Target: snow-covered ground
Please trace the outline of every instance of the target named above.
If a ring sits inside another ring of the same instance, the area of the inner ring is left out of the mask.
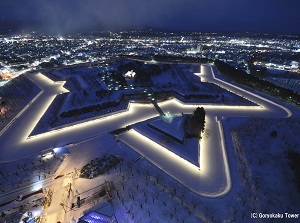
[[[114,197],[111,202],[116,216],[119,222],[238,222],[270,222],[266,219],[258,220],[253,220],[249,217],[251,212],[264,213],[278,213],[286,212],[293,213],[298,211],[299,204],[293,184],[288,165],[282,166],[282,162],[278,163],[282,158],[280,145],[282,137],[292,133],[297,135],[299,130],[295,123],[292,132],[283,133],[290,128],[290,123],[283,120],[269,120],[266,124],[264,119],[253,119],[248,121],[244,119],[229,119],[223,120],[224,131],[230,136],[231,132],[226,130],[233,130],[233,139],[238,139],[235,134],[239,133],[250,139],[243,139],[242,145],[251,147],[252,138],[258,136],[257,132],[262,132],[260,142],[267,142],[270,138],[269,133],[281,123],[282,131],[278,132],[278,138],[274,139],[279,146],[276,150],[279,154],[277,155],[258,145],[254,153],[245,149],[246,154],[236,154],[238,149],[231,146],[227,148],[234,173],[233,187],[230,193],[225,196],[211,199],[200,196],[191,191],[144,158],[132,150],[121,142],[117,142],[112,135],[105,135],[69,147],[69,153],[64,160],[62,168],[58,171],[57,175],[63,175],[74,171],[74,168],[80,168],[92,159],[108,154],[116,154],[125,158],[122,165],[109,173],[90,180],[84,179],[77,179],[73,181],[74,199],[76,198],[76,192],[81,193],[91,188],[102,184],[106,181],[112,182],[115,188]],[[63,209],[59,204],[63,198],[67,198],[68,183],[72,178],[65,176],[56,180],[46,187],[53,189],[53,204],[42,212],[49,222],[77,219],[82,215],[83,210],[90,208],[96,203],[104,200],[95,200],[82,208],[64,213]],[[246,176],[242,176],[245,163],[247,167]],[[259,161],[258,156],[264,159],[261,165],[256,165]],[[269,153],[270,159],[266,160],[265,150]],[[283,219],[287,222],[295,222],[297,221]],[[295,136],[295,144],[300,141]],[[276,173],[276,177],[269,176]],[[259,177],[252,175],[257,173]],[[63,184],[58,182],[61,179]],[[258,127],[254,126],[259,123]]]
[[[112,69],[117,69],[118,63],[116,62],[107,67],[91,68],[83,68],[63,69],[51,71],[47,71],[44,75],[55,81],[66,81],[64,87],[71,92],[56,97],[33,131],[31,135],[34,135],[46,132],[53,128],[57,128],[92,118],[96,116],[104,115],[112,112],[126,110],[129,101],[140,101],[145,99],[142,94],[148,89],[133,82],[133,80],[127,80],[127,86],[119,86],[106,72]],[[219,86],[212,83],[206,83],[200,82],[198,77],[194,75],[193,70],[200,70],[196,65],[186,64],[173,64],[171,69],[164,72],[156,76],[151,76],[152,83],[151,88],[157,97],[175,97],[186,103],[208,103],[234,105],[254,105],[252,102]],[[84,109],[93,106],[102,104],[107,102],[118,102],[118,106],[101,109],[96,109],[68,117],[62,117],[62,113],[77,109]],[[125,99],[123,95],[132,95]]]
[[[252,219],[253,222],[298,222],[300,219],[290,219],[286,218],[285,213],[292,213],[299,214],[300,206],[300,197],[295,180],[296,176],[285,153],[290,149],[300,152],[299,147],[300,138],[299,137],[299,118],[280,119],[272,118],[268,119],[254,118],[227,118],[222,121],[224,128],[225,137],[228,139],[227,148],[232,150],[232,154],[228,157],[232,167],[235,171],[231,171],[233,182],[232,194],[234,192],[239,200],[240,206],[232,216],[238,221],[242,216],[240,212],[269,214],[273,213],[278,214],[283,214],[283,219]],[[249,222],[251,222],[248,213],[246,216]]]
[[[60,177],[54,180],[45,181],[43,187],[50,188],[53,193],[52,205],[41,213],[50,222],[69,222],[78,219],[84,210],[102,201],[93,200],[81,209],[65,212],[63,208],[68,208],[77,195],[108,181],[112,183],[114,196],[110,201],[116,216],[120,222],[263,222],[267,219],[251,219],[251,213],[296,213],[299,208],[299,196],[296,191],[292,173],[287,160],[282,158],[284,154],[283,147],[299,149],[299,119],[283,106],[255,93],[216,78],[209,66],[203,66],[200,76],[203,80],[212,82],[257,104],[260,106],[238,106],[204,105],[207,116],[207,122],[200,153],[200,170],[193,165],[134,130],[126,132],[116,138],[107,132],[158,116],[157,111],[150,105],[130,104],[128,110],[116,115],[50,132],[26,139],[38,121],[31,122],[35,119],[40,119],[57,94],[64,92],[63,83],[55,83],[39,74],[31,76],[45,91],[0,138],[0,142],[4,147],[1,151],[1,161],[39,153],[43,150],[73,142],[68,148],[68,154],[62,155],[63,161],[60,167],[45,166],[45,170]],[[120,155],[125,159],[118,168],[91,180],[77,178],[78,169],[93,159],[107,154]],[[191,113],[199,104],[185,104],[174,99],[159,104],[163,111],[176,115],[183,113]],[[270,139],[270,132],[277,130],[277,136]],[[11,161],[6,168],[11,170],[16,163]],[[284,218],[283,222],[294,222],[296,221]],[[13,192],[12,197],[19,193]],[[4,191],[3,197],[8,197]],[[2,205],[2,211],[7,209]],[[39,111],[33,114],[32,110]],[[289,137],[296,139],[291,141]],[[25,175],[22,181],[26,181]]]
[[[300,92],[300,81],[299,79],[289,78],[270,77],[269,77],[265,79],[277,85],[290,89],[295,91]]]
[[[38,94],[42,90],[38,86],[33,83],[25,76],[20,76],[15,78],[8,83],[4,86],[0,86],[0,135],[4,128],[9,126],[14,120],[18,113],[22,114],[21,113],[25,106],[32,101],[34,101],[34,99]]]

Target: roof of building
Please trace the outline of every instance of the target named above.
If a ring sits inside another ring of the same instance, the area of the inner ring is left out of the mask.
[[[117,221],[114,215],[114,213],[110,204],[107,203],[105,204],[97,209],[98,210],[91,211],[89,212],[79,219],[79,223],[117,223]]]

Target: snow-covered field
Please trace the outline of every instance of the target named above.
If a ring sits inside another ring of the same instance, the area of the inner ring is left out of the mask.
[[[269,81],[280,86],[290,89],[295,91],[300,92],[300,81],[299,79],[287,78],[270,77],[269,78],[265,78]]]
[[[89,189],[91,185],[96,186],[108,181],[112,182],[114,186],[114,197],[111,201],[112,207],[119,222],[258,222],[270,222],[266,219],[254,220],[249,217],[252,212],[263,213],[296,213],[299,209],[299,195],[296,191],[293,181],[293,174],[284,155],[285,149],[299,147],[299,125],[292,119],[288,120],[240,119],[223,120],[225,133],[230,137],[231,133],[236,146],[228,146],[228,153],[232,154],[230,159],[233,173],[233,188],[230,193],[223,197],[215,198],[206,198],[195,194],[164,172],[121,142],[116,141],[112,135],[104,135],[73,146],[68,146],[69,153],[61,156],[65,157],[61,167],[56,174],[63,175],[72,172],[75,168],[79,169],[92,159],[109,154],[121,155],[124,159],[122,165],[106,174],[90,180],[86,179],[75,179],[73,189],[81,193]],[[35,157],[19,161],[21,169],[25,163],[35,162],[36,169],[43,170],[36,165],[43,166],[52,173],[57,169],[56,165],[49,165],[48,162],[60,161],[60,157],[45,160],[45,164],[39,162]],[[57,215],[51,215],[52,211],[61,212],[64,219],[62,206],[54,210],[54,206],[46,209],[48,222],[53,222]],[[68,212],[68,219],[78,219],[82,213],[82,208],[75,211]],[[54,196],[60,196],[57,186],[51,184],[47,186],[54,191]],[[9,163],[5,168],[18,171],[18,167],[13,167],[16,163]],[[277,138],[271,138],[270,134],[274,129],[278,131]],[[92,207],[94,202],[84,207],[84,209]],[[296,222],[292,220],[283,219],[283,222]],[[289,134],[296,136],[290,140]],[[290,146],[285,146],[288,139]],[[27,179],[33,179],[29,174]],[[27,176],[22,176],[25,182]],[[31,168],[32,164],[26,164]],[[37,180],[38,176],[32,177]],[[267,144],[272,141],[272,145]],[[14,206],[19,205],[15,202]],[[282,222],[276,220],[273,222]]]
[[[166,148],[199,168],[199,147],[198,149],[199,144],[199,140],[195,138],[185,138],[185,133],[183,127],[184,117],[177,116],[172,119],[169,124],[158,117],[136,124],[132,126],[136,131],[150,139],[156,143]],[[167,135],[162,133],[163,132],[170,135],[177,139],[173,139]],[[152,127],[155,127],[162,131],[161,133]]]
[[[224,143],[225,147],[219,148],[205,148],[206,154],[215,154],[200,169],[186,161],[182,162],[173,152],[164,150],[160,144],[174,146],[175,142],[159,142],[164,137],[144,129],[147,123],[140,122],[154,117],[150,106],[135,107],[139,109],[150,110],[148,119],[139,114],[143,119],[135,118],[141,123],[133,125],[133,129],[118,136],[112,135],[101,129],[96,137],[94,134],[88,139],[67,145],[62,148],[44,151],[20,160],[0,165],[1,175],[0,212],[5,213],[0,220],[17,219],[26,211],[41,211],[41,204],[29,203],[41,198],[52,201],[50,206],[43,209],[40,215],[49,222],[76,222],[84,211],[108,199],[119,222],[253,222],[296,222],[300,219],[288,219],[284,213],[299,214],[300,206],[300,197],[295,184],[295,174],[286,155],[289,148],[299,152],[299,137],[300,119],[284,107],[255,94],[205,75],[202,70],[203,79],[214,81],[219,85],[216,89],[223,91],[226,87],[230,89],[230,94],[240,94],[264,106],[257,106],[234,108],[230,106],[204,106],[207,111],[207,125],[203,137],[205,142],[211,141],[209,145],[220,145]],[[78,179],[80,169],[92,160],[105,155],[118,155],[124,160],[114,169],[93,179]],[[175,100],[171,100],[159,105],[163,110],[170,109],[171,113],[191,112],[198,105],[181,103]],[[218,188],[205,188],[209,191],[226,191],[214,196],[205,196],[205,193],[191,192],[211,180],[219,181]],[[113,196],[104,198],[93,197],[94,192],[108,181]],[[84,206],[70,210],[72,204],[79,194],[88,198]],[[20,201],[15,201],[19,194],[27,195],[40,189],[44,189],[43,194],[35,195]],[[81,83],[79,87],[73,82],[74,86],[79,89],[89,87],[89,81],[80,76]],[[68,129],[57,133],[50,133],[41,137],[46,141],[51,139],[52,134],[68,135]],[[266,219],[267,215],[261,214],[283,214],[283,219]],[[182,81],[185,79],[182,67],[178,67],[175,72]],[[39,137],[27,140],[26,136],[20,143],[38,143]],[[182,181],[191,173],[197,177],[190,182]],[[207,179],[213,176],[210,171],[220,174],[218,179]],[[85,124],[76,126],[84,131],[90,131]],[[165,83],[173,75],[165,73]],[[57,102],[53,111],[57,112],[61,108]],[[228,159],[230,175],[225,168]],[[102,126],[98,120],[99,129],[105,125],[105,117]],[[62,91],[60,84],[54,92]],[[191,172],[186,174],[184,170],[189,168]],[[165,156],[173,153],[167,160]],[[49,121],[53,121],[53,117],[49,116]],[[138,128],[145,136],[137,132]],[[147,149],[153,145],[153,151]],[[230,184],[223,186],[224,181]],[[112,116],[109,120],[119,117]],[[217,86],[209,83],[207,86]],[[144,150],[146,153],[136,153]],[[18,126],[24,124],[19,121]],[[55,75],[62,77],[61,73]],[[128,117],[133,114],[128,112]]]
[[[48,71],[44,74],[55,81],[66,81],[64,87],[70,91],[70,92],[57,96],[37,125],[31,135],[39,134],[48,131],[53,128],[57,128],[68,125],[112,112],[117,112],[127,109],[128,97],[125,100],[122,96],[127,95],[131,95],[129,100],[136,101],[141,101],[145,100],[143,94],[147,90],[149,89],[134,83],[132,80],[127,80],[127,87],[120,86],[113,82],[112,83],[108,71],[117,69],[119,64],[116,62],[107,67],[91,68],[77,68]],[[193,71],[200,69],[196,65],[186,64],[174,64],[171,69],[156,76],[150,77],[153,83],[151,87],[157,97],[171,96],[165,91],[172,91],[171,97],[176,97],[180,100],[186,103],[211,103],[233,105],[254,105],[253,103],[231,92],[212,83],[204,83],[199,81],[199,77],[195,76]],[[91,106],[105,103],[108,102],[118,102],[118,106],[82,113],[68,117],[62,117],[61,113],[77,109],[84,109]],[[99,90],[103,93],[98,94]],[[161,94],[158,92],[165,92]],[[107,80],[111,81],[108,83]]]
[[[11,122],[12,122],[16,115],[29,103],[34,99],[41,90],[38,86],[33,83],[25,76],[19,76],[8,83],[4,86],[0,86],[0,132]]]

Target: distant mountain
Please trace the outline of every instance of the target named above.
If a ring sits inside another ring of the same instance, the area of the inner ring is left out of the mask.
[[[100,25],[96,25],[89,27],[73,27],[66,28],[53,26],[45,24],[48,22],[26,21],[10,21],[0,20],[0,35],[12,34],[23,33],[30,33],[34,31],[45,34],[54,35],[70,35],[81,34],[99,36],[109,36],[111,31],[117,33],[122,32],[122,36],[130,35],[131,36],[138,35],[159,36],[164,33],[168,33],[170,35],[178,35],[182,34],[189,35],[193,35],[196,33],[208,33],[211,35],[219,35],[221,34],[227,36],[235,37],[240,38],[238,37],[265,38],[284,38],[300,40],[300,36],[296,34],[291,35],[287,34],[267,33],[243,32],[233,32],[218,30],[213,31],[209,30],[195,31],[190,31],[174,29],[161,28],[150,26],[140,26],[136,27],[128,26],[123,26],[111,28],[112,27],[105,27]]]
[[[4,20],[0,21],[0,34],[11,34],[23,32],[31,32],[38,28],[40,25],[39,23],[35,22],[30,22],[30,23],[22,21],[2,21]]]

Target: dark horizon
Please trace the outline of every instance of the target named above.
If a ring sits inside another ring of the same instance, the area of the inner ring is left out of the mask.
[[[298,12],[300,7],[300,2],[295,0],[280,1],[266,0],[262,1],[256,0],[249,2],[242,2],[238,0],[213,0],[209,1],[201,0],[155,0],[148,2],[133,0],[126,1],[126,5],[122,0],[107,1],[109,0],[100,1],[94,0],[81,1],[79,0],[68,0],[64,1],[56,0],[49,1],[45,0],[4,0],[0,2],[0,32],[6,32],[12,29],[15,33],[23,31],[28,32],[35,31],[60,35],[71,33],[77,33],[107,30],[118,31],[130,28],[150,27],[155,29],[159,29],[177,32],[239,32],[262,33],[300,35],[298,24],[300,20],[300,13]]]
[[[252,31],[232,29],[231,30],[225,29],[214,30],[212,29],[200,30],[174,29],[157,27],[149,26],[134,26],[136,27],[131,26],[114,28],[109,29],[109,27],[105,28],[106,27],[95,28],[85,27],[87,28],[77,30],[65,31],[64,32],[60,31],[52,31],[45,28],[45,26],[37,23],[33,24],[34,23],[28,24],[21,21],[14,21],[9,23],[0,21],[0,35],[21,34],[26,34],[35,33],[49,35],[58,35],[62,36],[66,35],[87,34],[110,31],[114,32],[146,30],[152,30],[164,32],[175,33],[208,33],[232,34],[267,35],[276,35],[291,36],[300,37],[300,31],[295,33],[287,32],[282,32],[280,33],[276,32]]]

